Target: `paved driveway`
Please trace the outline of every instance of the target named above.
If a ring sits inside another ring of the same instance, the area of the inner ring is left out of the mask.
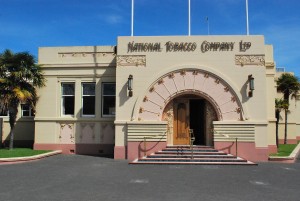
[[[58,155],[38,161],[20,164],[0,166],[0,200],[7,201],[54,201],[58,200],[63,201],[99,201],[120,200],[124,201],[165,200],[179,201],[192,200],[215,201],[213,200],[244,201],[262,200],[283,201],[296,201],[300,200],[300,163],[290,164],[266,163],[262,163],[257,166],[181,166],[174,165],[158,166],[128,165],[126,161],[116,161],[112,159],[87,156],[71,155]]]

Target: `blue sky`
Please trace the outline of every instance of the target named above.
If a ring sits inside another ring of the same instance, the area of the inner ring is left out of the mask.
[[[0,0],[0,52],[8,48],[15,52],[28,51],[37,57],[38,47],[51,46],[74,46],[97,45],[116,45],[117,36],[130,36],[131,0]],[[274,55],[277,67],[285,67],[287,71],[292,71],[300,77],[300,0],[249,0],[249,22],[251,35],[264,35],[266,43],[274,45]],[[188,35],[188,0],[135,0],[135,26],[134,35],[138,36],[153,35]],[[246,35],[245,0],[191,0],[192,35],[207,35],[207,24],[204,18],[208,15],[211,35]]]

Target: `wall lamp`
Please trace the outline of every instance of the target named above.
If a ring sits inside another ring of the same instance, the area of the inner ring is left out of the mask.
[[[254,77],[251,75],[253,74],[249,75],[248,75],[249,89],[248,96],[251,97],[253,96],[253,90],[255,89],[254,86]]]
[[[133,95],[132,87],[133,85],[133,76],[131,75],[129,75],[127,85],[129,93],[128,92],[129,97],[132,97]]]

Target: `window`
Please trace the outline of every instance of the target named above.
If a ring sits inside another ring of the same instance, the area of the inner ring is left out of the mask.
[[[0,106],[0,116],[8,116],[8,111],[7,110],[3,110],[1,103]]]
[[[0,109],[0,116],[8,116],[8,111],[1,111]]]
[[[82,115],[85,116],[94,116],[95,114],[95,83],[83,83],[82,86]]]
[[[24,117],[30,117],[34,116],[34,113],[32,109],[29,104],[21,104],[21,116]]]
[[[75,84],[73,83],[62,83],[62,115],[74,115],[74,111],[75,95]]]
[[[102,116],[114,116],[115,114],[115,101],[116,87],[115,83],[102,83]]]

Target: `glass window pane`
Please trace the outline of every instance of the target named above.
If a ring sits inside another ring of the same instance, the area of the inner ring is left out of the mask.
[[[83,115],[94,115],[95,113],[95,96],[87,96],[83,97]]]
[[[66,84],[62,84],[62,95],[74,95],[75,93],[74,94],[75,85],[73,83],[70,83]]]
[[[22,105],[22,110],[29,110],[29,105],[27,104],[22,104],[21,107]]]
[[[63,114],[66,115],[74,115],[74,96],[69,96],[71,97],[63,97]]]
[[[115,115],[115,96],[104,96],[103,99],[103,115]]]
[[[23,111],[22,116],[30,116],[29,111]]]
[[[95,95],[95,84],[93,83],[88,83],[88,84],[86,83],[84,84],[83,85],[83,95]]]
[[[6,111],[1,111],[0,109],[0,116],[8,116],[8,112]]]
[[[116,88],[115,83],[107,83],[103,84],[103,95],[111,95],[115,96],[116,90]]]

